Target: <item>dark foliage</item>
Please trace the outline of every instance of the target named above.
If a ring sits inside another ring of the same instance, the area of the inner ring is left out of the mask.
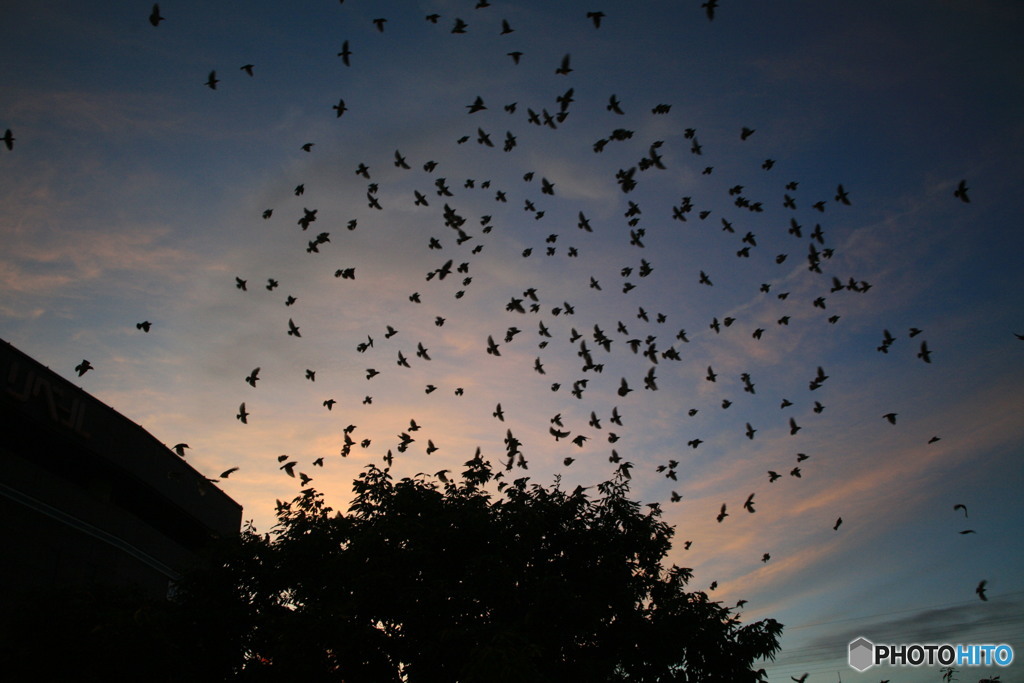
[[[730,609],[709,600],[704,592],[685,592],[690,570],[660,565],[669,548],[673,529],[630,499],[625,479],[604,483],[593,500],[581,488],[570,493],[517,480],[494,498],[483,486],[495,480],[489,465],[478,455],[467,463],[461,482],[414,478],[394,482],[388,471],[371,466],[355,481],[355,497],[347,515],[333,514],[318,492],[308,488],[291,503],[279,503],[276,533],[261,536],[250,527],[216,564],[218,569],[194,576],[182,586],[179,617],[190,642],[183,647],[198,669],[247,680],[334,680],[347,682],[552,681],[689,681],[737,683],[760,680],[754,662],[776,654],[782,626],[771,619],[743,626]]]

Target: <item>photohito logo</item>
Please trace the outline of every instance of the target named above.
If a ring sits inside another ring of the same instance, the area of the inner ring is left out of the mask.
[[[1012,663],[1014,654],[1011,646],[1004,644],[897,644],[875,644],[862,636],[849,643],[848,656],[849,665],[860,673],[875,665],[906,666],[952,666],[995,666],[1006,667]]]

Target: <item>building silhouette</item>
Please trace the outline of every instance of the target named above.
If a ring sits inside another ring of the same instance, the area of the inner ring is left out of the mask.
[[[146,430],[4,341],[0,340],[0,542],[4,545],[0,566],[0,621],[16,620],[24,604],[18,598],[47,591],[99,587],[151,599],[166,599],[177,578],[201,561],[203,550],[213,538],[238,534],[243,508]]]

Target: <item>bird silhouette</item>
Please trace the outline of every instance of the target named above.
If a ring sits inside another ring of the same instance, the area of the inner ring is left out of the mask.
[[[94,369],[94,366],[87,359],[83,359],[79,364],[74,367],[79,377],[83,376],[87,371]]]
[[[211,89],[216,89],[217,85],[220,81],[216,77],[216,70],[211,70],[208,75],[208,79],[204,84]]]
[[[341,51],[336,55],[342,58],[343,64],[346,66],[350,66],[350,58],[352,53],[349,47],[349,41],[345,40],[342,45]]]
[[[149,21],[153,27],[158,27],[161,21],[163,21],[166,19],[161,14],[158,2],[153,4],[151,12],[149,16]]]
[[[8,150],[13,150],[13,143],[16,139],[13,135],[11,129],[6,129],[4,134],[2,138],[0,138],[4,143]]]
[[[717,522],[721,523],[724,519],[726,517],[730,515],[726,512],[726,503],[722,503],[720,510],[716,518]]]
[[[239,407],[236,417],[239,420],[244,424],[247,424],[247,419],[250,413],[249,414],[246,410],[245,402],[242,402]]]
[[[926,363],[931,363],[931,353],[927,345],[927,341],[922,341],[921,343],[919,352],[917,353],[917,357],[922,360]]]
[[[488,335],[487,341],[487,345],[486,350],[488,354],[496,356],[501,356],[498,346],[494,341],[492,336]]]
[[[980,581],[975,590],[975,591],[979,598],[983,601],[987,601],[986,590],[987,580]]]
[[[955,197],[959,199],[965,203],[970,203],[970,200],[968,192],[969,189],[966,185],[966,180],[960,180],[958,185],[956,189],[953,193]]]

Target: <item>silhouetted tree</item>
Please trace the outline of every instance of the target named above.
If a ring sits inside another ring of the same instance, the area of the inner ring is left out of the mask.
[[[477,452],[459,481],[419,477],[394,481],[389,472],[371,465],[357,478],[349,514],[333,514],[320,493],[308,488],[291,503],[279,503],[274,534],[259,535],[251,526],[215,561],[213,569],[195,575],[181,585],[175,632],[181,635],[174,666],[246,680],[335,680],[350,683],[485,681],[686,681],[742,683],[763,678],[753,669],[758,658],[774,658],[783,626],[770,619],[742,626],[732,609],[711,601],[705,593],[685,591],[691,570],[660,564],[670,548],[672,528],[628,497],[628,482],[621,477],[597,486],[599,496],[590,499],[581,487],[569,494],[560,488],[501,481]],[[484,487],[490,483],[501,489],[496,497]]]

